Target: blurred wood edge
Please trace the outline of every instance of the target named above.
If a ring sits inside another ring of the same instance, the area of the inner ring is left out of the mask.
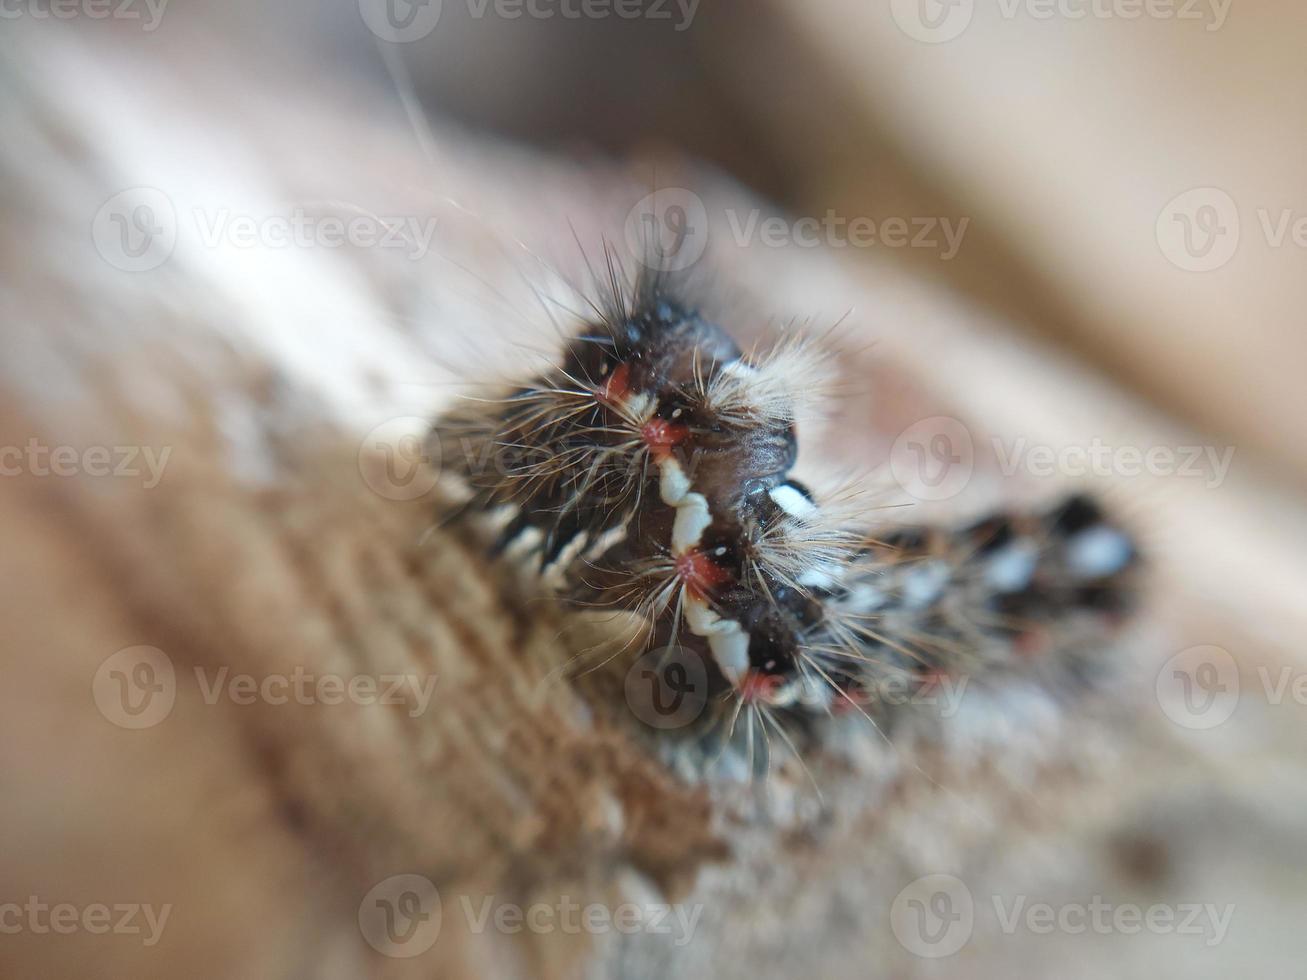
[[[820,215],[827,207],[844,216],[945,215],[971,218],[964,247],[952,262],[912,248],[869,250],[906,261],[1015,322],[1052,337],[1216,441],[1233,443],[1300,488],[1307,482],[1307,456],[1299,438],[1307,397],[1300,375],[1307,360],[1301,249],[1268,247],[1257,210],[1301,207],[1301,170],[1307,139],[1293,123],[1307,94],[1299,41],[1307,32],[1307,8],[1281,1],[1235,10],[1217,31],[1181,21],[1004,18],[993,4],[977,4],[969,28],[948,43],[926,45],[897,27],[889,5],[837,0],[821,4],[736,2],[707,20],[723,83],[736,88],[739,108],[770,130],[772,147],[809,178],[796,207]],[[1232,262],[1212,272],[1186,272],[1166,261],[1155,236],[1156,222],[1170,199],[1194,186],[1226,189],[1239,205],[1244,235]]]

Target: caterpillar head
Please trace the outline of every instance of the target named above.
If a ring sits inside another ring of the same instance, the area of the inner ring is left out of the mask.
[[[806,638],[822,619],[822,611],[818,600],[798,589],[774,582],[741,614],[740,621],[748,636],[748,668],[735,684],[736,692],[742,699],[779,707],[790,707],[803,699],[822,698],[822,678],[810,676],[812,665],[804,651]]]

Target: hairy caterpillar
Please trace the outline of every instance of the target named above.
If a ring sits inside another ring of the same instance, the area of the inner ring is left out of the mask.
[[[439,418],[432,431],[434,449],[462,480],[466,510],[501,515],[495,551],[524,555],[560,582],[560,596],[579,604],[634,611],[645,625],[642,644],[675,643],[702,656],[734,716],[746,705],[808,718],[849,710],[885,714],[890,708],[877,693],[889,678],[927,687],[944,675],[995,676],[1043,661],[1079,671],[1108,640],[1130,603],[1130,578],[1138,562],[1133,544],[1087,497],[1074,497],[1041,514],[998,513],[962,528],[886,527],[842,519],[789,474],[796,461],[798,406],[823,377],[823,354],[806,341],[783,341],[762,356],[746,357],[724,329],[702,317],[679,280],[647,269],[628,284],[611,253],[594,315],[567,342],[558,366],[496,400],[478,400]]]

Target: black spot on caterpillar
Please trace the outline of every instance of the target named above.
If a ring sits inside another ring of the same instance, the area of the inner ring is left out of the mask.
[[[761,356],[745,356],[724,328],[704,317],[677,278],[647,269],[629,283],[611,253],[595,313],[566,343],[556,367],[493,401],[479,401],[438,418],[431,435],[440,459],[462,479],[468,511],[506,513],[495,551],[512,550],[562,578],[562,600],[637,612],[645,625],[642,644],[677,643],[703,659],[732,722],[745,705],[806,719],[848,711],[886,718],[894,706],[885,685],[927,687],[947,677],[999,676],[1052,660],[1073,671],[1092,670],[1092,661],[1129,610],[1137,555],[1131,538],[1086,497],[1074,497],[1043,513],[997,513],[960,528],[844,524],[789,475],[796,461],[798,404],[821,378],[824,357],[810,342],[785,340]]]

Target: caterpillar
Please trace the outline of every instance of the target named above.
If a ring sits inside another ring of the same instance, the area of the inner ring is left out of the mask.
[[[431,430],[432,449],[462,484],[461,511],[499,515],[493,554],[514,554],[557,583],[562,601],[634,612],[642,625],[640,645],[675,644],[702,658],[732,720],[743,707],[757,707],[803,719],[854,711],[884,717],[892,708],[878,693],[890,678],[926,687],[948,675],[998,676],[1044,662],[1085,673],[1130,611],[1138,554],[1131,537],[1086,496],[1075,496],[1039,513],[999,512],[960,527],[885,526],[844,517],[791,475],[797,456],[797,424],[805,397],[823,380],[824,356],[812,342],[785,339],[760,356],[746,356],[725,329],[702,315],[681,278],[649,268],[627,281],[612,253],[592,314],[566,342],[556,367],[495,399],[471,401],[439,417]]]

